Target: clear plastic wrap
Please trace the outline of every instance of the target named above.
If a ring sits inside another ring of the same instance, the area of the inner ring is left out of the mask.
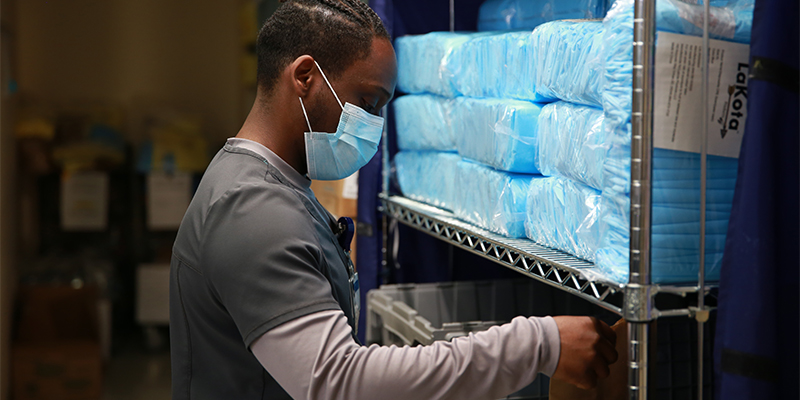
[[[463,159],[458,164],[455,186],[458,194],[453,211],[455,215],[459,218],[493,232],[512,238],[518,238],[525,237],[526,200],[531,179],[544,179],[540,176],[535,176],[503,172],[475,163]]]
[[[400,151],[395,155],[394,162],[397,180],[404,196],[422,202],[438,207],[453,210],[456,197],[455,187],[458,164],[462,158],[455,153],[428,151]]]
[[[487,0],[481,6],[479,12],[478,31],[488,31],[522,29],[532,29],[546,22],[563,19],[592,19],[603,18],[607,7],[608,0]]]
[[[398,144],[399,150],[429,150],[452,151],[456,150],[452,116],[455,100],[432,95],[422,94],[424,95],[408,95],[397,98],[392,104],[394,109]]]
[[[746,2],[731,2],[725,7],[710,7],[709,30],[709,36],[715,39],[732,41],[742,43],[749,43],[751,34],[754,3]],[[657,5],[657,30],[697,36],[702,36],[703,32],[704,6],[697,4],[689,4],[679,0],[658,0]]]
[[[534,61],[536,99],[540,101],[549,101],[564,100],[575,103],[601,107],[603,80],[603,23],[599,21],[553,21],[541,25],[534,30],[531,38],[535,54],[539,55]]]
[[[528,88],[527,98],[534,95],[533,86],[532,66],[534,58],[531,52],[530,40],[531,32],[488,33],[475,36],[458,48],[447,62],[446,70],[453,73],[453,80],[457,93],[463,96],[481,98],[501,98],[526,96],[519,88]],[[509,91],[516,92],[513,97]]]
[[[582,184],[560,177],[531,180],[527,201],[526,236],[539,243],[571,254],[589,261],[594,261],[595,253],[600,243],[599,226],[601,195],[599,191]]]
[[[566,102],[549,103],[543,107],[539,116],[538,127],[538,146],[537,169],[545,176],[562,176],[589,186],[598,190],[603,190],[603,170],[608,148],[605,131],[603,129],[603,111],[592,107],[578,105]]]
[[[486,99],[458,98],[453,113],[456,142],[459,154],[463,157],[486,164],[500,170],[522,173],[539,173],[536,167],[537,147],[537,124],[542,105],[525,101],[498,99]]]
[[[535,49],[531,44],[531,32],[495,32],[464,34],[460,33],[438,32],[422,35],[397,38],[395,44],[398,60],[398,89],[407,93],[432,93],[447,97],[465,96],[480,98],[511,98],[529,100],[538,100],[534,85],[534,71]]]
[[[482,34],[473,34],[442,32],[432,32],[424,35],[415,35],[400,37],[395,40],[395,47],[398,63],[398,78],[397,87],[400,91],[413,94],[426,93],[438,94],[447,97],[455,97],[457,93],[454,87],[453,73],[447,70],[450,58],[454,52],[458,48],[471,38]]]

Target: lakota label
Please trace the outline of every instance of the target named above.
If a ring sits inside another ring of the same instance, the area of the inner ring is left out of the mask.
[[[654,113],[654,147],[699,153],[703,142],[702,127],[702,38],[659,31],[656,49]],[[738,158],[747,115],[747,87],[749,71],[749,45],[740,44],[710,39],[709,52],[708,154]]]

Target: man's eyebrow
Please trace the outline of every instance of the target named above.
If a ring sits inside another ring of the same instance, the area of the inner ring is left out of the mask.
[[[390,99],[394,96],[393,95],[390,91],[383,87],[379,85],[373,85],[386,95],[387,99],[392,100]]]

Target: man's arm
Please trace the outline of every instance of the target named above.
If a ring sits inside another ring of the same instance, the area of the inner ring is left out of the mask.
[[[503,397],[530,384],[540,371],[551,376],[556,369],[560,352],[560,341],[558,327],[554,318],[516,318],[510,323],[448,342],[437,342],[429,346],[405,347],[358,346],[353,339],[344,314],[340,311],[321,311],[283,324],[267,332],[254,342],[250,349],[264,367],[290,395],[297,399],[491,399]]]

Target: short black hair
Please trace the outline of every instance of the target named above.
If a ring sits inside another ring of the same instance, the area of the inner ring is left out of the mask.
[[[303,55],[311,55],[324,70],[325,74],[332,78],[336,78],[356,61],[369,56],[373,39],[378,38],[391,39],[377,14],[360,0],[282,0],[283,3],[261,28],[257,41],[258,63],[258,84],[265,93],[271,93],[283,69],[293,61]]]

